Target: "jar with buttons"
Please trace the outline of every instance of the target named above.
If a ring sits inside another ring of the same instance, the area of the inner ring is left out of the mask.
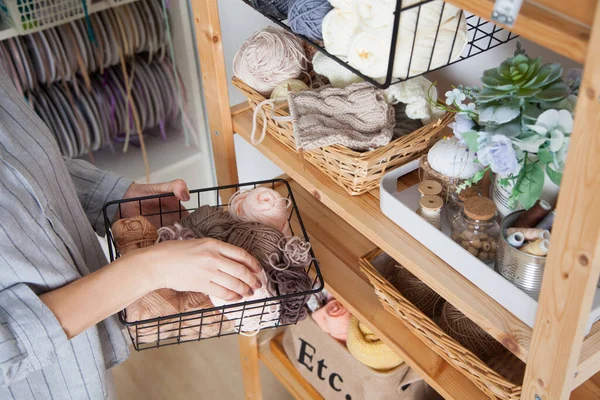
[[[462,212],[452,222],[452,239],[480,260],[487,263],[491,263],[495,260],[500,228],[497,222],[496,206],[494,202],[489,198],[478,196],[465,198]]]

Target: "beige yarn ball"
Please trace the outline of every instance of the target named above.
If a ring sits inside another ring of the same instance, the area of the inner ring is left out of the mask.
[[[304,82],[298,79],[289,79],[282,82],[275,87],[272,92],[270,98],[275,99],[283,98],[287,99],[289,93],[295,93],[303,91],[309,89],[308,85]]]

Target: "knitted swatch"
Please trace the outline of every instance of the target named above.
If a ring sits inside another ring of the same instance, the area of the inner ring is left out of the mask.
[[[385,100],[384,92],[368,83],[357,83],[343,89],[330,87],[326,87],[312,91],[305,91],[289,94],[289,108],[293,124],[296,148],[306,150],[338,144],[342,145],[354,150],[368,150],[387,145],[391,140],[395,123],[395,112],[392,106],[388,105]]]

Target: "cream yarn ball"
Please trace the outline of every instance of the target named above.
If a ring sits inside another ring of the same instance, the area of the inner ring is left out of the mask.
[[[283,98],[287,99],[288,93],[296,93],[305,90],[309,89],[308,85],[304,82],[298,79],[289,79],[282,82],[275,87],[272,92],[270,98],[275,99]]]
[[[324,45],[328,52],[336,56],[347,57],[350,46],[354,37],[359,31],[360,25],[360,21],[357,14],[351,9],[333,8],[325,17],[322,22],[322,32]]]
[[[349,352],[360,362],[369,367],[379,371],[386,371],[397,367],[404,362],[398,355],[383,342],[367,327],[358,321],[356,317],[352,316],[349,324],[346,343]]]
[[[314,71],[328,78],[333,87],[344,88],[353,83],[358,83],[363,82],[363,79],[327,56],[320,52],[315,54],[312,62]]]
[[[431,167],[439,173],[449,177],[463,179],[470,179],[478,172],[484,169],[484,166],[475,161],[476,157],[474,153],[469,151],[467,147],[459,144],[457,138],[451,138],[446,140],[443,139],[437,142],[429,151],[427,156],[427,160]]]

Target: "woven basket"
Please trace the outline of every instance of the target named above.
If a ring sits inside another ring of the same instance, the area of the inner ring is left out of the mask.
[[[387,257],[381,250],[377,249],[360,258],[360,268],[374,286],[375,291],[386,310],[403,321],[410,330],[445,360],[460,371],[491,399],[498,400],[513,400],[520,399],[522,387],[522,375],[516,380],[521,382],[512,382],[493,369],[447,334],[441,328],[410,302],[378,272],[374,264],[381,260],[374,261],[378,256]],[[516,370],[522,370],[524,363],[515,357],[494,357],[493,364],[499,370],[509,371]]]
[[[359,195],[379,187],[379,181],[385,173],[417,158],[427,152],[430,147],[442,137],[442,131],[454,117],[449,113],[441,118],[427,125],[412,133],[393,140],[388,145],[371,151],[359,152],[340,145],[335,145],[302,152],[304,158],[322,171],[351,195]],[[267,115],[267,132],[291,150],[296,152],[295,141],[291,122],[278,122],[270,118],[271,109],[269,105],[265,105],[264,110]],[[233,83],[248,99],[250,106],[254,109],[265,97],[234,76]],[[287,109],[278,108],[274,111],[276,116],[290,116]]]

